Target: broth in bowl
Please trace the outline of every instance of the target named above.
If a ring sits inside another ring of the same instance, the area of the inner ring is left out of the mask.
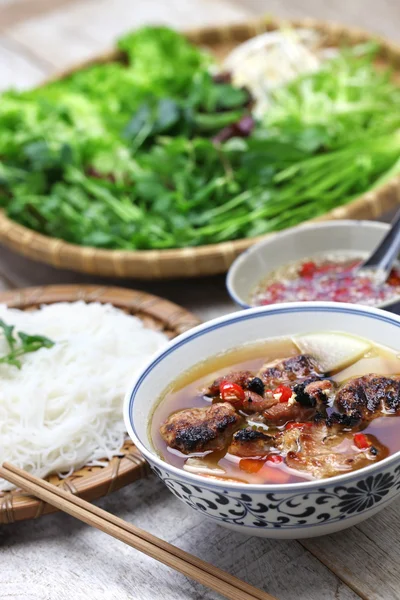
[[[400,358],[393,350],[356,337],[334,332],[323,332],[292,338],[276,338],[230,351],[199,364],[176,380],[163,394],[153,413],[150,426],[151,439],[158,454],[167,462],[186,471],[207,477],[250,484],[278,484],[324,479],[366,467],[400,450],[400,437],[398,433],[400,410]]]

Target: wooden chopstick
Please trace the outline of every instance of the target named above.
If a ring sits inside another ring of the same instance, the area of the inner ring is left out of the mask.
[[[88,524],[95,527],[174,569],[223,595],[231,600],[277,600],[273,596],[256,588],[210,564],[119,518],[62,489],[32,475],[8,463],[4,463],[0,470],[0,476],[44,501]]]

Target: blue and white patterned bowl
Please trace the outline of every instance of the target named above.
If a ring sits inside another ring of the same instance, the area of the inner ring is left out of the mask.
[[[366,337],[374,342],[388,346],[400,351],[400,317],[374,308],[348,304],[316,302],[312,303],[291,303],[251,309],[216,319],[195,328],[171,341],[147,366],[133,384],[125,399],[124,418],[130,437],[158,475],[174,495],[191,507],[220,524],[244,533],[266,537],[294,539],[328,534],[351,526],[373,515],[394,500],[400,490],[400,452],[358,471],[323,480],[301,483],[266,485],[250,485],[209,479],[180,470],[161,459],[153,448],[149,435],[149,423],[155,403],[162,393],[179,375],[205,359],[247,343],[268,338],[329,329]]]

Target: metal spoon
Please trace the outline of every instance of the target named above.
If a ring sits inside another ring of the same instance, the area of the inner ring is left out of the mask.
[[[364,270],[375,271],[382,283],[388,278],[391,268],[399,253],[400,249],[400,210],[398,210],[393,220],[392,221],[390,229],[378,246],[368,258],[361,264],[357,270],[359,272]]]

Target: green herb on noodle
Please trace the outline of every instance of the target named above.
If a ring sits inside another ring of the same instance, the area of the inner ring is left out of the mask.
[[[23,356],[29,353],[35,352],[42,348],[52,348],[55,343],[46,337],[38,335],[32,335],[21,332],[16,332],[16,338],[14,334],[15,327],[8,325],[0,318],[0,327],[8,344],[9,350],[8,354],[0,358],[0,364],[6,364],[17,367],[19,369],[23,366],[19,359]]]

